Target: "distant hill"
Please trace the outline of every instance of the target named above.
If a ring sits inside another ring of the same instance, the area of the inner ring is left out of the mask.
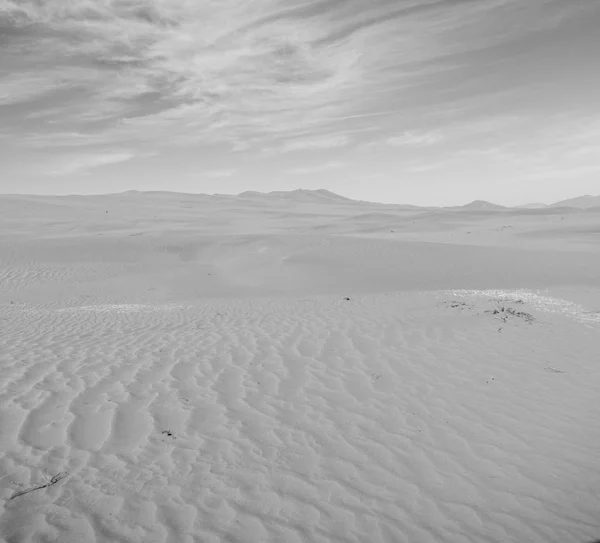
[[[453,206],[452,209],[456,209],[476,211],[480,211],[501,210],[507,209],[506,207],[491,203],[491,202],[480,200],[475,200],[465,205],[459,206]]]
[[[253,198],[258,197],[265,196],[265,193],[263,193],[256,191],[246,191],[241,193],[240,193],[236,196],[240,197],[245,198]]]
[[[46,203],[72,200],[74,198],[90,199],[112,197],[121,197],[141,199],[145,198],[170,200],[169,199],[200,201],[229,201],[234,202],[238,199],[243,199],[259,201],[281,201],[309,203],[358,205],[365,204],[375,205],[382,208],[398,210],[433,210],[437,209],[475,211],[497,211],[514,209],[529,210],[555,209],[559,208],[586,209],[600,207],[600,195],[585,195],[549,204],[538,202],[509,207],[482,200],[476,200],[461,206],[418,206],[407,204],[381,203],[354,199],[346,197],[325,189],[297,189],[288,191],[283,190],[268,192],[246,191],[236,195],[226,194],[185,193],[166,191],[149,191],[129,190],[121,193],[86,195],[30,195],[7,194],[1,195],[4,201],[19,199],[35,200]]]
[[[305,189],[298,189],[291,191],[275,191],[268,193],[269,196],[293,200],[295,199],[306,200],[334,201],[345,202],[356,202],[356,200],[342,196],[324,189],[311,190]]]
[[[593,196],[591,195],[586,195],[577,197],[560,201],[550,205],[549,207],[569,207],[585,209],[600,206],[600,195]]]
[[[508,207],[495,204],[487,201],[479,200],[474,201],[462,206],[455,206],[448,209],[455,209],[477,211],[488,211],[514,209],[542,209],[566,207],[578,209],[586,209],[594,207],[600,207],[600,196],[585,195],[560,201],[549,205],[539,202],[530,203],[522,205]]]
[[[544,203],[538,202],[534,202],[536,203],[530,203],[522,205],[516,206],[517,209],[542,209],[548,207],[548,205]]]
[[[310,189],[297,189],[290,191],[274,191],[265,193],[254,191],[246,191],[238,194],[238,197],[245,198],[261,198],[266,199],[293,200],[305,202],[309,201],[328,202],[353,203],[358,203],[358,201],[332,192],[324,189],[308,190]]]

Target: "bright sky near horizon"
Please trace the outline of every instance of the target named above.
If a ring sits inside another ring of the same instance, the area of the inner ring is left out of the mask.
[[[558,200],[600,190],[600,0],[0,0],[0,192],[53,194],[118,192],[132,189],[214,193],[325,188],[355,199],[426,205],[455,205],[479,198],[506,205]]]

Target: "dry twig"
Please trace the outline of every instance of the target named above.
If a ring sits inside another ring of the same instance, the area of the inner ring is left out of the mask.
[[[51,486],[55,484],[67,476],[69,472],[63,472],[65,473],[60,473],[54,476],[48,483],[17,492],[10,497],[9,500],[16,498],[34,491],[46,488]]]

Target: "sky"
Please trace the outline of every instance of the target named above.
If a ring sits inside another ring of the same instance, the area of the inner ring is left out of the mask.
[[[0,0],[0,193],[89,194],[147,190],[234,194],[241,192],[324,188],[352,198],[419,205],[459,205],[479,198],[506,205],[554,201],[600,191],[600,0]]]

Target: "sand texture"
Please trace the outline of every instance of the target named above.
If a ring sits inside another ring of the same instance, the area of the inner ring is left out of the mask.
[[[351,202],[327,193],[301,192],[276,196],[215,197],[159,193],[82,197],[0,196],[0,540],[9,543],[192,543],[335,542],[438,543],[586,543],[600,537],[600,210],[432,210]]]

